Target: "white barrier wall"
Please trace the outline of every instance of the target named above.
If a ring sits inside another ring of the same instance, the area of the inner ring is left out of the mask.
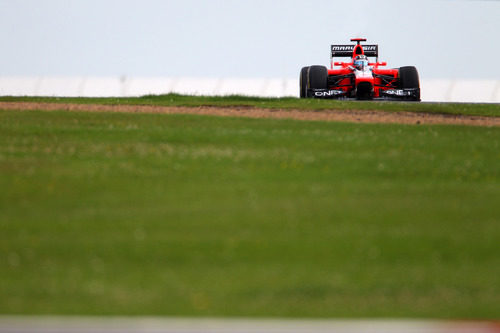
[[[298,79],[281,79],[277,78],[267,79],[224,78],[169,78],[123,77],[0,77],[0,96],[56,96],[79,97],[116,97],[139,96],[150,94],[163,94],[172,92],[182,94],[205,95],[229,95],[233,94],[268,97],[298,96]],[[421,84],[421,96],[423,101],[450,102],[469,102],[500,103],[500,80],[440,80],[436,79],[428,80],[422,79]]]

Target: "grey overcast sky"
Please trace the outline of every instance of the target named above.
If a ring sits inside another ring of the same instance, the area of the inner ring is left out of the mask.
[[[115,75],[138,76],[215,77],[271,77],[296,78],[302,66],[314,64],[329,64],[329,44],[348,44],[351,37],[361,36],[368,38],[368,43],[379,43],[380,59],[393,67],[415,65],[423,78],[467,78],[500,79],[500,1],[474,0],[355,0],[349,1],[260,0],[0,0],[0,76],[104,76]]]

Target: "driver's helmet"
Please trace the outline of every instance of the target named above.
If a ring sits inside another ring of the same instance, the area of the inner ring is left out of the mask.
[[[368,67],[368,58],[364,55],[357,55],[354,61],[354,67],[358,69],[358,70],[362,70]]]

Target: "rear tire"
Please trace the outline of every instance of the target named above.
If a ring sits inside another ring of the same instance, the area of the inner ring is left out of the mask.
[[[401,89],[419,89],[417,90],[418,92],[416,98],[413,99],[418,100],[420,100],[420,93],[419,76],[417,70],[414,66],[404,66],[406,67],[401,67],[399,70],[400,86]]]
[[[326,67],[324,66],[320,66],[316,65],[314,66],[310,66],[308,70],[308,81],[307,88],[310,89],[327,89],[328,87],[328,71]]]
[[[300,87],[300,98],[306,98],[307,96],[307,76],[309,67],[303,67],[300,73],[299,83]]]

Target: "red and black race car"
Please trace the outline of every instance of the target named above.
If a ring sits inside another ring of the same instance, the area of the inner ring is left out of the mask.
[[[331,69],[317,65],[302,68],[300,75],[300,98],[350,98],[362,100],[381,99],[392,99],[420,101],[420,89],[418,72],[414,66],[407,66],[396,69],[379,68],[387,65],[386,62],[378,62],[378,45],[360,45],[367,39],[361,38],[352,38],[351,42],[357,42],[357,45],[331,45]],[[333,62],[334,57],[351,57],[351,62]],[[375,62],[370,62],[367,57],[376,57]]]

